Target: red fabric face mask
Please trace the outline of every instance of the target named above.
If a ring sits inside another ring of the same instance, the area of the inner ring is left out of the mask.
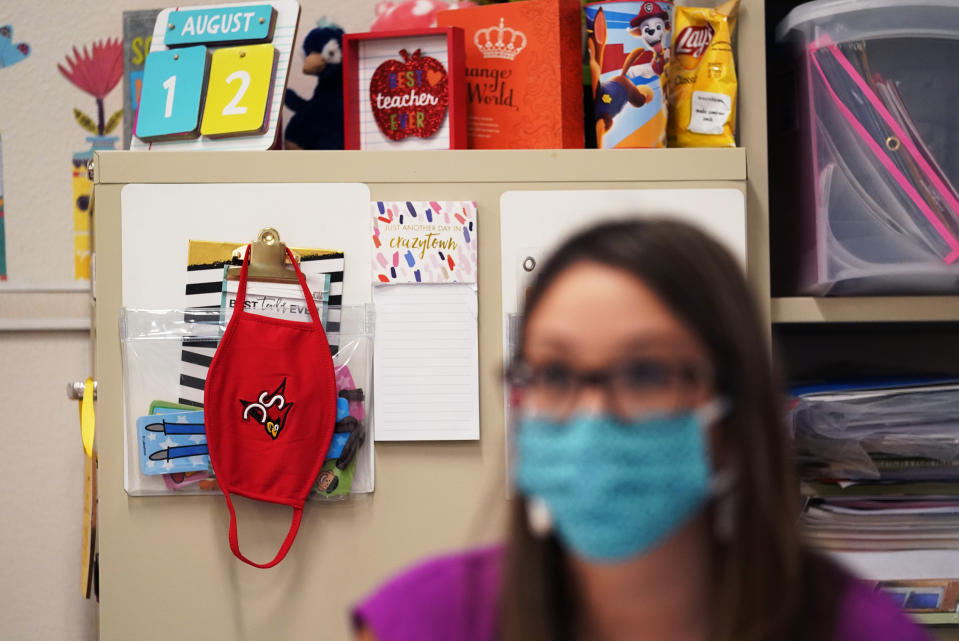
[[[306,299],[312,321],[307,323],[255,315],[244,311],[250,253],[248,246],[242,267],[234,312],[209,368],[204,395],[205,424],[210,458],[217,481],[224,494],[230,513],[229,544],[235,556],[254,567],[269,568],[280,562],[290,549],[301,521],[303,505],[320,470],[334,431],[336,400],[334,369],[329,345],[313,299],[292,253],[287,249]],[[294,510],[291,527],[274,559],[264,564],[254,563],[239,551],[236,514],[231,499],[231,493],[262,501],[290,505]]]

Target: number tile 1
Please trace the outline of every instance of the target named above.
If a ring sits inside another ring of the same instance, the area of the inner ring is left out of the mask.
[[[146,58],[135,133],[138,138],[146,142],[176,138],[196,138],[199,133],[199,115],[205,92],[208,54],[205,46],[194,46],[169,50],[151,52]]]

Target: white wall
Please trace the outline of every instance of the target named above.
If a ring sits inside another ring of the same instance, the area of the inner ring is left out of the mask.
[[[68,381],[84,379],[90,371],[89,337],[85,332],[0,332],[0,396],[5,399],[0,434],[4,444],[0,451],[0,568],[0,638],[22,641],[88,641],[96,638],[96,604],[80,595],[83,477],[83,462],[76,403],[66,399],[65,388]],[[74,106],[95,117],[95,100],[72,85],[56,70],[75,44],[80,47],[105,38],[122,37],[122,11],[170,6],[148,0],[85,2],[4,0],[0,5],[0,25],[13,25],[14,42],[27,42],[32,49],[28,59],[0,70],[0,134],[3,144],[3,173],[8,283],[0,285],[0,321],[32,315],[17,308],[23,299],[49,298],[37,307],[44,317],[56,316],[58,307],[72,310],[67,316],[75,316],[77,293],[54,292],[29,295],[8,291],[73,281],[73,231],[70,162],[73,153],[87,148],[86,132],[74,122]],[[348,31],[365,31],[372,21],[374,0],[301,0],[300,40],[324,14]],[[298,41],[289,85],[302,94],[311,95],[315,80],[298,72],[303,56]],[[108,115],[122,107],[122,81],[105,100]]]
[[[6,406],[0,426],[0,488],[0,513],[0,565],[3,577],[0,586],[0,635],[3,639],[84,641],[95,638],[96,605],[81,596],[81,552],[84,463],[76,402],[68,402],[65,393],[66,382],[86,378],[90,361],[88,334],[83,332],[0,333],[0,388]]]
[[[27,42],[32,49],[28,59],[0,70],[0,134],[3,146],[3,173],[8,271],[10,283],[60,283],[73,280],[73,238],[71,164],[72,153],[89,148],[84,130],[74,121],[74,107],[92,116],[96,115],[95,99],[70,84],[57,69],[72,49],[106,38],[122,38],[122,11],[166,7],[162,0],[108,0],[101,2],[69,2],[62,0],[4,0],[0,5],[0,25],[13,25],[14,42]],[[299,43],[321,16],[326,16],[348,31],[365,31],[373,21],[375,0],[303,0],[299,34],[289,84],[302,95],[311,95],[316,80],[299,72],[303,56]],[[122,81],[105,100],[107,116],[122,108]],[[187,4],[212,4],[202,0]]]

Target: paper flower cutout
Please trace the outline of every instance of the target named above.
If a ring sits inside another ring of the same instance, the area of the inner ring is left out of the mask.
[[[81,52],[74,46],[72,60],[69,53],[66,57],[66,68],[58,63],[57,68],[73,85],[97,99],[98,119],[95,126],[90,117],[75,109],[75,117],[79,124],[89,131],[101,135],[108,133],[119,124],[121,111],[111,117],[109,121],[105,121],[103,99],[116,87],[122,76],[123,68],[122,57],[123,51],[121,41],[117,37],[92,43],[89,52],[85,45]]]
[[[58,69],[68,80],[78,88],[101,100],[115,87],[121,78],[123,69],[122,60],[122,42],[115,38],[93,43],[89,53],[85,45],[82,52],[78,51],[76,47],[73,48],[74,59],[67,53],[66,60],[69,70],[58,64]]]

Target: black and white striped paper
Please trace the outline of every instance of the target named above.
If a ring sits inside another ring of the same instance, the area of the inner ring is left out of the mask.
[[[218,340],[206,338],[184,338],[181,356],[181,371],[178,402],[202,408],[206,376],[218,344]],[[343,252],[329,252],[316,255],[301,255],[300,267],[306,277],[330,274],[330,285],[326,329],[330,342],[330,347],[333,354],[337,353],[336,335],[339,331],[343,287],[344,257]],[[241,265],[239,259],[187,266],[186,297],[186,309],[191,310],[208,310],[220,308],[223,295],[224,268],[230,265]],[[186,320],[203,320],[195,315],[192,319],[189,310],[186,315]]]

